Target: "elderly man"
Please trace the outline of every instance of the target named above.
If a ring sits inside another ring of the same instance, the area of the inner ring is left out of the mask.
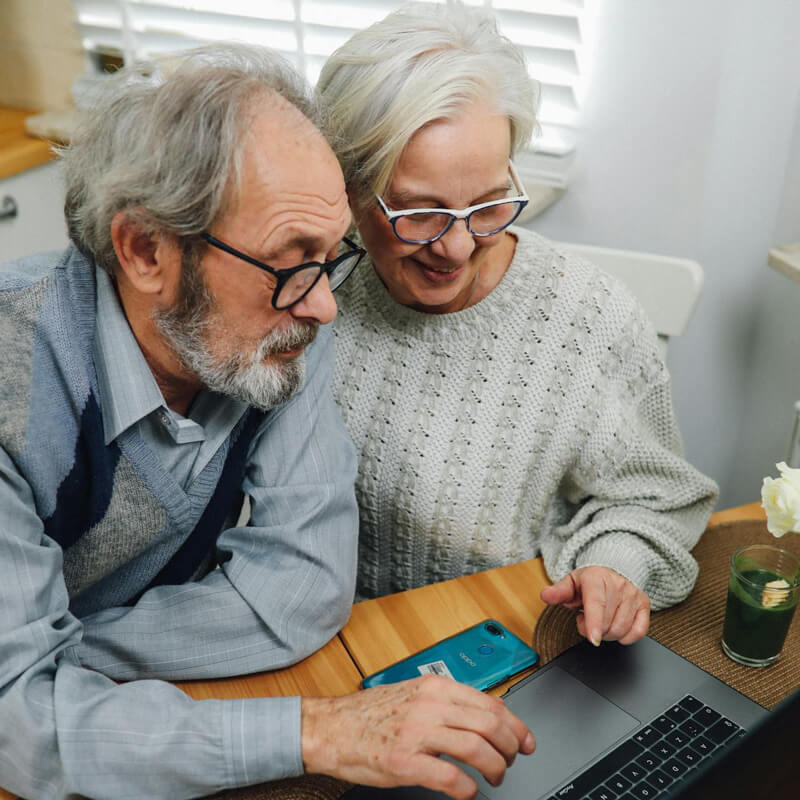
[[[314,124],[319,118],[303,84],[283,61],[261,49],[219,47],[193,51],[167,73],[125,71],[110,80],[64,157],[67,191],[66,212],[72,245],[65,253],[31,257],[0,269],[0,785],[29,798],[74,796],[179,798],[311,771],[378,785],[419,782],[464,798],[476,789],[472,779],[438,753],[468,762],[496,783],[517,753],[533,750],[533,736],[499,701],[444,679],[428,678],[335,699],[266,698],[237,701],[193,701],[165,680],[226,676],[288,665],[323,645],[346,622],[354,590],[357,513],[353,491],[355,459],[328,390],[333,358],[328,328],[337,311],[331,291],[353,270],[362,252],[343,237],[351,223],[342,174],[329,146]],[[243,494],[250,498],[250,518],[237,525]]]

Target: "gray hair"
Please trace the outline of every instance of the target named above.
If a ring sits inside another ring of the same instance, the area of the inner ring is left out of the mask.
[[[527,142],[537,125],[535,114],[539,91],[538,84],[530,78],[522,51],[498,32],[493,15],[483,10],[458,6],[410,6],[388,15],[382,20],[357,33],[331,55],[321,73],[317,88],[330,116],[331,141],[342,166],[347,184],[358,195],[383,194],[402,151],[417,130],[436,119],[451,118],[475,101],[487,99],[499,113],[509,116],[512,154]]]
[[[128,210],[145,231],[187,239],[203,232],[222,216],[236,199],[241,177],[241,147],[256,99],[283,97],[318,127],[322,124],[320,107],[305,81],[284,58],[265,48],[228,43],[196,48],[159,63],[136,63],[106,78],[90,100],[71,144],[61,150],[66,184],[65,214],[70,238],[80,250],[113,275],[118,265],[110,232],[111,220],[118,211]]]

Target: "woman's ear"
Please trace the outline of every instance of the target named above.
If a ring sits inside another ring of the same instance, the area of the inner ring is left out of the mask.
[[[365,209],[361,202],[360,196],[351,184],[347,184],[346,189],[349,204],[356,228],[360,225]]]
[[[174,281],[175,277],[180,274],[180,255],[176,242],[170,237],[147,231],[135,214],[127,210],[117,212],[111,220],[111,237],[119,267],[117,278],[126,282],[137,291],[143,294],[159,294]]]

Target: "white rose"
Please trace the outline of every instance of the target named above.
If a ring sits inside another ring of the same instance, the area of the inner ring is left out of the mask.
[[[764,478],[761,492],[762,500],[762,507],[766,510],[768,530],[776,537],[780,537],[789,532],[800,532],[800,469],[789,468],[784,461],[776,465],[782,476],[774,480],[768,477]]]

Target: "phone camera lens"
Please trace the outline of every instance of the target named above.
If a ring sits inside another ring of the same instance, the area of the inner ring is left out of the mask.
[[[485,626],[486,631],[495,636],[502,636],[502,632],[499,627],[491,623],[490,623]]]

